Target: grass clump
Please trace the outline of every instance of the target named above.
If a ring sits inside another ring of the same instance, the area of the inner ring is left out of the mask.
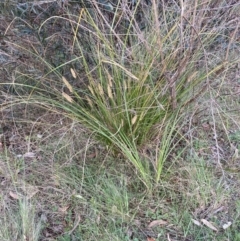
[[[4,169],[0,172],[3,186],[1,208],[2,239],[15,240],[11,233],[16,233],[17,239],[56,240],[213,240],[237,240],[239,225],[239,167],[238,162],[239,117],[229,110],[238,108],[237,90],[238,84],[237,69],[240,65],[238,56],[239,46],[237,15],[240,6],[234,1],[210,1],[206,2],[192,1],[152,1],[148,5],[143,1],[137,1],[135,6],[124,5],[124,0],[103,10],[94,0],[92,8],[82,8],[70,1],[68,5],[54,5],[53,12],[48,12],[51,2],[42,1],[32,4],[20,5],[22,13],[9,22],[0,21],[0,29],[4,29],[2,37],[9,50],[0,61],[8,61],[12,53],[25,53],[17,60],[0,67],[2,71],[0,84],[1,96],[0,164],[13,172],[9,177]],[[10,188],[25,193],[24,185],[29,185],[35,190],[29,199],[37,197],[36,210],[26,201],[9,192]],[[4,3],[4,15],[15,1],[8,1],[9,6]],[[37,224],[42,212],[44,221],[42,228]],[[29,5],[31,9],[32,22],[28,18]],[[212,223],[216,230],[206,225],[206,221]],[[225,88],[230,91],[223,95]],[[14,225],[7,224],[10,219]]]
[[[25,198],[19,200],[15,208],[6,203],[2,200],[2,203],[5,208],[1,213],[1,217],[0,224],[1,224],[0,231],[0,236],[1,240],[5,241],[12,240],[19,240],[24,241],[26,240],[35,241],[39,240],[40,236],[41,228],[41,221],[37,219],[33,204]]]
[[[157,183],[160,179],[161,167],[166,158],[167,154],[158,159],[153,166],[155,174],[148,172],[139,153],[146,143],[157,137],[162,138],[164,128],[170,128],[166,131],[171,134],[176,125],[176,116],[183,107],[185,108],[205,92],[210,85],[214,75],[218,74],[226,68],[230,68],[232,63],[228,58],[228,50],[223,61],[215,61],[211,54],[211,50],[224,33],[224,18],[218,23],[214,23],[208,19],[220,15],[209,10],[219,5],[214,2],[195,4],[182,3],[174,7],[166,5],[156,1],[144,8],[139,1],[134,9],[118,4],[110,12],[104,13],[94,1],[93,9],[81,9],[79,16],[67,12],[69,19],[54,16],[45,20],[38,31],[39,34],[52,21],[64,21],[69,23],[71,27],[72,41],[71,51],[75,57],[67,62],[60,63],[55,68],[35,52],[34,55],[47,66],[50,70],[35,86],[28,97],[29,101],[61,109],[71,117],[82,123],[92,131],[96,138],[115,152],[123,154],[125,158],[133,164],[138,171],[140,177],[147,187],[151,184],[152,175]],[[144,28],[139,28],[139,21],[135,17],[138,12],[144,12]],[[63,66],[71,74],[66,77],[62,72]],[[49,78],[52,73],[56,74],[49,84]],[[230,40],[227,50],[231,48],[231,38]],[[54,36],[49,36],[49,41]],[[170,141],[165,146],[169,145]]]

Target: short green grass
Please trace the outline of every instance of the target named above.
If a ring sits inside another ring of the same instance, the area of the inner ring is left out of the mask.
[[[43,127],[42,137],[36,145],[42,150],[36,153],[36,157],[22,159],[21,169],[19,169],[19,159],[13,155],[1,153],[1,177],[4,181],[1,195],[2,219],[1,232],[2,240],[14,240],[13,234],[18,234],[18,240],[23,239],[22,232],[23,226],[27,224],[25,235],[29,240],[56,240],[146,240],[148,236],[158,240],[163,240],[169,238],[179,240],[237,240],[240,214],[239,204],[238,175],[224,170],[225,178],[215,166],[199,156],[184,153],[180,155],[173,155],[163,168],[162,180],[150,193],[135,175],[134,170],[127,162],[117,162],[105,149],[97,147],[97,143],[82,131],[76,123],[69,123],[60,128],[53,123],[52,128],[56,130],[53,136],[48,136]],[[192,220],[201,222],[201,218],[211,222],[220,231],[216,232],[205,226],[197,226]],[[78,147],[79,152],[77,156],[73,151],[76,141],[80,137],[85,146]],[[151,228],[147,227],[153,220],[161,220],[164,224]],[[228,229],[224,230],[220,227],[229,222],[233,223]],[[33,136],[39,132],[40,128],[31,127]],[[201,147],[193,149],[201,156]],[[22,151],[27,151],[27,146],[22,146]],[[28,191],[23,185],[32,187]],[[29,143],[36,143],[34,137]],[[39,191],[33,193],[34,187]],[[10,191],[18,196],[18,200]],[[13,224],[9,225],[8,219]],[[30,199],[25,198],[30,195]],[[48,148],[45,147],[48,142]],[[72,130],[68,127],[72,126]]]

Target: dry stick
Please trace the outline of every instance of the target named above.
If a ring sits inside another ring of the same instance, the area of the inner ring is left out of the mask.
[[[83,15],[85,11],[84,8],[82,9],[81,10],[79,14],[77,25],[75,29],[73,29],[74,34],[73,38],[74,36],[73,40],[72,47],[72,53],[73,55],[74,47],[77,37],[77,35],[79,28],[82,17],[82,15]]]
[[[213,122],[213,129],[215,138],[215,143],[217,151],[217,160],[218,164],[222,171],[222,175],[225,176],[224,171],[222,167],[222,165],[220,161],[220,151],[219,153],[220,148],[218,142],[216,127],[216,122],[214,117],[213,108],[213,98],[212,93],[210,90],[211,102],[210,100],[211,110],[211,114],[214,121]],[[197,31],[193,25],[192,28],[196,34],[198,39],[199,39],[200,44],[202,47],[204,54],[205,63],[206,75],[207,83],[206,88],[208,87],[210,89],[209,73],[208,68],[207,59],[206,55],[207,57],[206,51],[201,40]],[[183,18],[185,18],[187,22],[189,22],[185,17]]]
[[[225,59],[226,63],[229,56],[229,53],[230,47],[238,31],[237,31],[239,28],[240,22],[238,22],[237,26],[234,31],[231,35],[232,35],[228,45],[226,53]]]
[[[181,30],[180,38],[180,42],[182,49],[183,47],[183,19],[185,7],[183,3],[183,0],[180,0],[181,11],[181,15],[180,22],[181,20],[180,27],[180,32]]]
[[[190,51],[186,56],[181,62],[178,68],[172,77],[171,75],[170,77],[169,73],[165,72],[164,75],[168,81],[169,85],[170,93],[171,97],[172,107],[173,110],[177,108],[177,99],[176,86],[176,82],[178,78],[185,69],[190,56]]]
[[[73,232],[78,226],[81,220],[81,216],[79,214],[77,217],[77,220],[75,220],[75,224],[73,228],[68,232],[67,232],[70,236]]]
[[[128,18],[126,19],[130,22],[130,26],[135,30],[133,31],[137,33],[137,35],[138,39],[143,43],[145,47],[149,54],[151,51],[151,50],[149,46],[148,47],[147,42],[145,38],[144,37],[143,33],[140,28],[135,17],[136,10],[135,9],[133,13],[128,6],[126,10],[127,15],[128,13]],[[132,24],[133,23],[135,24]]]
[[[172,108],[173,110],[176,109],[177,105],[176,96],[176,86],[175,75],[171,77],[170,77],[169,73],[165,73],[164,75],[168,81],[170,93],[171,98]]]
[[[171,97],[172,107],[173,110],[177,108],[177,99],[176,86],[176,82],[178,78],[185,69],[190,56],[191,50],[188,50],[186,57],[182,60],[179,66],[174,74],[170,78],[169,74],[164,71],[164,75],[168,81],[169,83],[169,88]],[[183,26],[184,13],[184,9],[185,10],[183,1],[182,0],[180,1],[181,9],[181,26]],[[181,30],[181,46],[183,43],[183,36],[182,27]]]
[[[95,1],[94,3],[93,3],[97,10],[99,14],[102,18],[104,22],[114,35],[117,39],[119,42],[120,44],[121,42],[122,46],[125,46],[122,40],[121,39],[112,27],[108,22],[106,18],[104,16],[96,3]],[[126,48],[127,53],[128,52],[127,54],[131,54],[129,50]]]
[[[152,3],[154,14],[155,22],[156,26],[154,27],[156,27],[156,31],[158,38],[157,37],[159,48],[161,60],[162,63],[163,58],[162,43],[161,39],[159,38],[161,38],[160,29],[159,14],[157,8],[156,0],[153,0]]]
[[[33,6],[37,6],[48,3],[57,2],[59,1],[56,0],[44,0],[46,1],[41,1],[33,2],[32,4]],[[64,3],[64,0],[63,1]]]

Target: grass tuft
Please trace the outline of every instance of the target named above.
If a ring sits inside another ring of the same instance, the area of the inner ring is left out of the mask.
[[[61,4],[57,1],[30,1],[21,4],[16,0],[0,2],[0,178],[1,182],[0,203],[0,240],[19,240],[155,240],[212,240],[216,241],[239,240],[239,148],[239,66],[239,19],[240,5],[235,0],[225,1],[220,0],[200,1],[196,0],[176,1],[153,0],[149,1],[111,1],[100,4],[98,0],[91,1],[91,5],[83,7],[80,2],[68,1]]]
[[[138,151],[150,140],[163,135],[164,126],[175,126],[172,116],[204,94],[216,73],[227,65],[231,66],[231,62],[226,59],[222,62],[211,64],[212,58],[208,53],[222,33],[221,26],[212,26],[207,19],[207,9],[212,5],[208,3],[190,5],[186,3],[181,3],[177,12],[171,12],[164,4],[160,10],[157,3],[153,1],[152,5],[148,7],[146,25],[144,29],[140,31],[137,21],[131,16],[130,8],[118,16],[120,5],[115,10],[111,16],[103,14],[97,4],[94,11],[87,9],[82,9],[78,16],[69,14],[70,20],[59,18],[59,20],[68,21],[72,28],[73,39],[72,50],[78,53],[77,57],[54,68],[44,58],[37,56],[50,69],[47,75],[38,82],[28,98],[29,102],[39,102],[52,108],[56,107],[62,110],[70,117],[76,119],[93,132],[98,140],[116,153],[120,153],[135,166],[143,182],[149,187],[151,176],[156,176],[155,180],[159,181],[163,160],[154,166],[155,174],[146,172]],[[74,68],[68,68],[73,80],[68,79],[59,71],[63,66],[67,67],[70,63],[82,66],[85,77],[81,77],[81,72]],[[53,18],[57,21],[57,17],[51,17],[42,23],[38,32],[40,33]],[[49,86],[47,76],[51,73],[55,73],[57,78]],[[78,31],[82,31],[86,34],[89,45],[78,36]],[[166,138],[167,142],[160,152],[165,153],[164,149],[169,148],[170,139]],[[121,23],[118,27],[118,21],[128,22],[127,28],[123,29]],[[77,82],[83,83],[79,88]],[[92,50],[86,54],[87,48]],[[158,124],[162,128],[155,128]],[[166,154],[159,154],[165,158]],[[160,13],[165,13],[159,18]],[[61,80],[63,85],[61,89]]]

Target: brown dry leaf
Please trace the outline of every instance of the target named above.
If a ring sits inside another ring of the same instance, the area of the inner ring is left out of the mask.
[[[203,123],[202,126],[205,131],[207,131],[211,129],[211,126],[207,123]]]
[[[215,226],[214,228],[214,225],[205,219],[201,219],[201,222],[206,226],[211,229],[215,231],[219,231],[218,230]]]
[[[31,152],[28,152],[24,154],[23,157],[32,158],[36,157],[35,156],[35,153]]]
[[[136,115],[132,118],[131,123],[133,125],[136,123],[138,116]]]
[[[22,189],[23,193],[25,194],[27,199],[30,199],[38,193],[39,191],[38,187],[32,185],[28,183],[23,180],[19,180],[19,184],[21,189]]]
[[[202,226],[200,222],[196,220],[192,219],[191,220],[194,224],[198,226]]]
[[[97,153],[96,152],[94,153],[90,154],[86,157],[93,159],[91,158],[96,158],[97,157]]]
[[[155,241],[155,239],[151,237],[147,237],[147,241]]]
[[[42,134],[37,134],[37,138],[41,139],[43,136]]]
[[[168,222],[163,220],[155,220],[151,222],[148,226],[148,228],[152,228],[158,226],[163,226],[168,224]]]
[[[38,193],[39,191],[36,187],[35,190],[30,191],[30,189],[27,195],[27,199],[30,199]]]
[[[10,197],[12,197],[14,199],[19,200],[20,198],[17,194],[12,192],[11,190],[9,193]]]
[[[232,222],[229,222],[227,223],[222,226],[224,230],[228,228],[232,225]]]
[[[98,214],[96,221],[97,224],[100,224],[101,218],[100,214],[99,216]]]
[[[69,206],[67,206],[60,208],[59,206],[58,210],[61,211],[59,212],[66,213],[67,209],[68,211]]]

